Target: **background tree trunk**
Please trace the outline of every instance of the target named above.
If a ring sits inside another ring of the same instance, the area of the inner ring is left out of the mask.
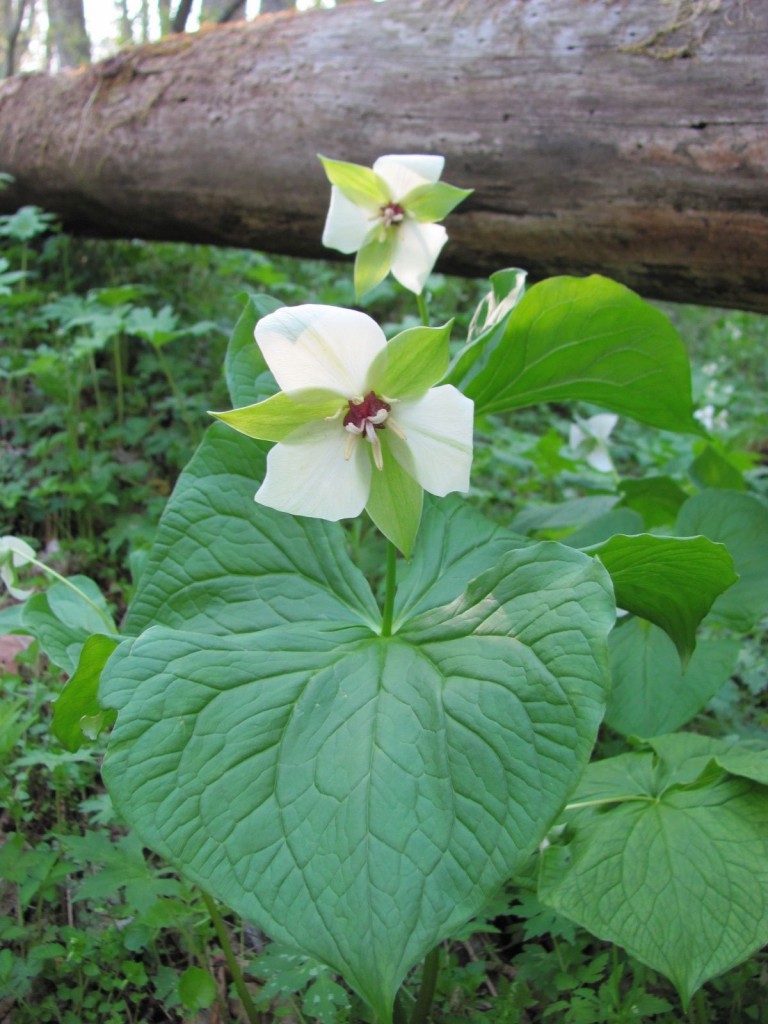
[[[179,0],[179,4],[171,23],[171,31],[174,33],[181,33],[185,31],[187,21],[191,12],[192,4],[192,0]]]
[[[768,115],[765,76],[768,42],[768,4],[754,0],[681,0],[676,14],[663,0],[486,0],[482,4],[456,0],[389,0],[384,4],[362,2],[290,16],[267,16],[141,47],[74,75],[27,77],[0,83],[0,169],[15,175],[16,185],[0,194],[0,211],[33,202],[60,214],[67,229],[89,233],[221,243],[308,256],[333,256],[319,243],[330,191],[316,154],[369,164],[381,153],[435,152],[446,154],[445,180],[477,190],[447,221],[450,239],[439,269],[477,275],[515,264],[535,275],[603,272],[649,296],[768,310]]]
[[[201,11],[201,22],[216,23],[224,23],[244,19],[246,15],[246,0],[233,1],[235,0],[203,0]]]
[[[91,52],[90,41],[86,29],[83,0],[47,0],[47,8],[49,27],[47,43],[49,62],[59,69],[74,68],[90,62]]]
[[[165,35],[170,32],[171,22],[171,11],[170,0],[157,0],[157,8],[161,31],[161,35]]]
[[[16,72],[18,65],[19,52],[24,47],[19,45],[22,38],[25,21],[30,27],[34,16],[34,6],[35,0],[0,0],[0,14],[2,38],[2,77],[10,77]]]

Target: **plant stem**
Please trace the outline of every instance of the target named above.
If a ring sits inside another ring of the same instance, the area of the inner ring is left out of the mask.
[[[117,336],[113,338],[113,355],[115,378],[117,390],[117,410],[118,424],[122,427],[124,419],[124,387],[122,367],[122,358],[119,338]]]
[[[407,1019],[399,992],[395,999],[393,1010],[393,1024],[408,1024]]]
[[[708,1013],[707,1004],[703,989],[700,988],[695,994],[694,999],[695,1012],[696,1020],[696,1024],[708,1024],[710,1018]]]
[[[237,992],[250,1024],[260,1024],[261,1018],[253,1002],[246,986],[243,975],[235,957],[223,919],[218,910],[213,899],[204,891],[200,890],[204,902],[214,927]]]
[[[419,313],[423,326],[429,326],[429,316],[427,302],[423,292],[417,294],[417,301]]]
[[[387,560],[385,584],[385,597],[382,615],[382,621],[381,636],[388,637],[392,635],[392,626],[394,603],[396,588],[397,560],[397,549],[393,543],[388,541],[387,552]]]
[[[577,810],[592,807],[602,806],[628,802],[655,802],[656,798],[639,794],[629,795],[583,801],[567,804],[563,811]]]
[[[426,1024],[432,1005],[436,988],[439,965],[440,947],[437,946],[427,954],[424,962],[421,981],[415,1005],[410,1020],[410,1024]]]
[[[155,345],[155,350],[159,363],[168,383],[182,418],[190,435],[192,442],[196,444],[199,439],[198,432],[195,424],[187,411],[184,397],[181,395],[170,367],[160,347]]]
[[[115,628],[114,624],[105,612],[78,587],[68,579],[46,564],[35,558],[29,558],[22,564],[36,566],[72,590],[95,610],[107,627],[110,634],[115,632]]]

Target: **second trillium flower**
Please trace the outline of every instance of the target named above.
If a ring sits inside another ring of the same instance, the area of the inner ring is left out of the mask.
[[[472,454],[473,402],[451,385],[433,386],[445,375],[449,360],[449,328],[410,328],[388,342],[380,328],[367,314],[318,304],[279,309],[256,324],[255,339],[281,391],[261,403],[213,415],[250,437],[277,442],[268,454],[265,478],[255,497],[257,502],[287,513],[334,520],[358,516],[365,508],[378,528],[408,556],[420,522],[423,489],[439,496],[468,489]]]
[[[354,273],[355,290],[358,297],[369,291],[384,279],[389,271],[403,286],[419,295],[447,239],[446,230],[436,222],[440,221],[471,193],[439,181],[444,165],[444,157],[432,155],[391,155],[378,158],[372,168],[320,157],[332,187],[331,200],[323,235],[323,244],[347,254],[357,252]]]

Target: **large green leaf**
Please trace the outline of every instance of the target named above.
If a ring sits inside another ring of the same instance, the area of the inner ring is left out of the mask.
[[[695,648],[697,627],[712,606],[714,600],[738,579],[733,570],[733,562],[726,548],[702,536],[678,538],[642,534],[634,536],[617,535],[602,544],[588,548],[589,552],[599,558],[611,574],[618,606],[660,626],[674,642],[684,668]]]
[[[162,517],[152,550],[126,620],[125,633],[135,636],[153,623],[220,633],[246,633],[256,628],[316,618],[377,622],[380,616],[369,586],[346,552],[343,530],[338,524],[280,513],[255,503],[254,494],[264,474],[266,446],[217,423],[210,430],[180,479]]]
[[[622,734],[646,738],[673,731],[687,722],[705,706],[731,676],[741,645],[735,640],[718,638],[700,640],[684,672],[672,641],[661,629],[642,619],[633,617],[615,628],[609,640],[613,681],[606,714],[606,723]]]
[[[496,565],[467,585],[455,600],[402,623],[399,632],[387,639],[352,615],[338,616],[347,606],[327,589],[319,601],[317,581],[297,562],[289,579],[303,613],[278,619],[251,607],[251,628],[228,636],[202,633],[226,622],[227,593],[214,585],[211,601],[225,610],[207,616],[190,602],[176,603],[169,618],[191,628],[154,627],[117,650],[103,672],[102,700],[119,711],[103,773],[116,804],[144,841],[216,896],[277,939],[299,948],[343,974],[385,1022],[390,1022],[393,996],[411,965],[473,915],[534,848],[560,809],[590,752],[603,711],[607,679],[606,637],[615,617],[610,581],[600,562],[558,544],[542,544],[496,556]],[[272,537],[278,559],[284,557],[282,530]],[[244,626],[236,591],[231,616]],[[286,580],[270,596],[280,603]],[[414,601],[432,604],[424,591]]]
[[[712,617],[732,628],[742,631],[748,630],[768,612],[768,506],[753,496],[729,490],[708,490],[690,498],[680,509],[675,532],[679,534],[701,534],[725,545],[732,556],[739,581],[717,599],[712,609]]]
[[[633,752],[590,765],[573,801],[583,806],[568,813],[567,847],[551,846],[545,853],[539,893],[546,903],[603,939],[623,945],[632,955],[666,975],[677,987],[685,1006],[704,981],[733,967],[768,942],[768,788],[743,776],[739,759],[734,774],[723,768],[733,754],[733,744],[699,738],[693,749],[686,733],[654,740],[655,752]],[[755,773],[756,762],[768,763],[768,751],[750,751],[748,769]]]
[[[689,363],[681,341],[670,321],[629,289],[599,275],[586,278],[554,277],[530,287],[511,314],[502,341],[493,347],[486,358],[473,365],[464,381],[451,378],[476,404],[477,413],[503,412],[544,402],[585,400],[648,424],[671,430],[701,434],[702,428],[693,418]]]

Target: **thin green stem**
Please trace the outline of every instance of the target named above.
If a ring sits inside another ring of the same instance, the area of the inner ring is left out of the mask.
[[[388,541],[385,586],[385,597],[382,615],[382,621],[381,636],[388,637],[392,635],[393,612],[396,589],[397,563],[397,549],[394,544]]]
[[[696,1020],[696,1024],[708,1024],[710,1018],[707,1006],[706,998],[703,989],[700,988],[695,994],[694,1001]]]
[[[199,440],[197,427],[187,411],[185,399],[181,394],[179,390],[169,364],[162,351],[159,346],[155,346],[155,351],[162,370],[170,387],[180,413],[190,435],[191,440],[195,443]]]
[[[93,608],[108,628],[109,633],[113,633],[115,629],[114,624],[105,612],[77,586],[68,579],[49,566],[37,559],[33,558],[28,558],[23,565],[34,565],[60,582],[72,590],[83,600]]]
[[[423,292],[417,293],[417,301],[419,313],[423,326],[429,326],[429,315],[427,301]]]
[[[411,1015],[410,1024],[424,1024],[428,1021],[436,989],[439,968],[440,950],[439,946],[433,949],[425,958],[420,986],[416,1000],[416,1003]]]
[[[205,891],[201,890],[202,897],[214,927],[237,992],[250,1024],[261,1024],[261,1017],[255,1006],[247,989],[243,975],[234,953],[223,919],[218,910],[214,901]]]
[[[647,796],[639,794],[635,794],[608,798],[604,798],[578,802],[567,804],[564,809],[565,811],[578,810],[586,808],[636,801],[647,802],[655,802],[656,797]]]
[[[117,392],[117,412],[118,424],[122,427],[124,419],[124,387],[122,361],[121,347],[119,338],[116,336],[113,340],[113,356],[115,377]]]
[[[400,994],[397,994],[393,1007],[393,1024],[408,1024],[407,1017],[405,1012]]]

